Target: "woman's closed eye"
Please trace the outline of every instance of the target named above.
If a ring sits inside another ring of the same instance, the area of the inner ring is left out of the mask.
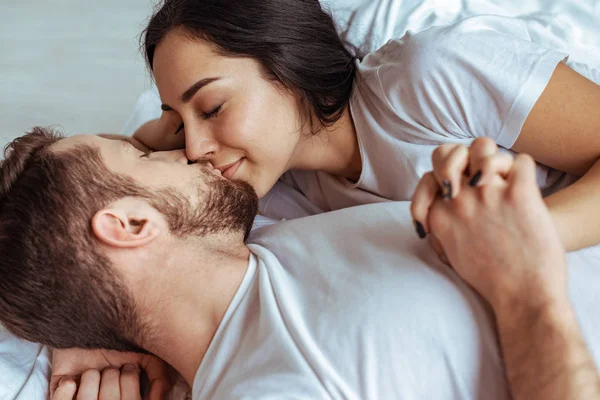
[[[202,114],[202,118],[206,120],[216,117],[218,115],[222,108],[223,104],[221,104],[211,111]],[[175,133],[175,135],[179,134],[184,128],[184,123],[181,123],[177,129]]]

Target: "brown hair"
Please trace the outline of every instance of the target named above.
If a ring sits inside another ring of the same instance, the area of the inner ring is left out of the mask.
[[[71,151],[54,152],[49,147],[63,137],[48,128],[36,127],[7,146],[0,168],[0,320],[10,332],[24,339],[60,348],[104,348],[125,351],[142,351],[136,343],[140,343],[141,328],[134,301],[126,287],[123,279],[111,266],[110,260],[103,254],[91,229],[91,221],[95,213],[115,200],[127,196],[148,197],[148,193],[129,178],[110,172],[104,163],[98,150],[88,146],[79,146]]]
[[[278,82],[302,98],[307,116],[315,116],[319,123],[313,127],[312,118],[307,118],[313,134],[319,132],[322,127],[329,127],[341,118],[350,98],[356,74],[355,61],[359,51],[348,44],[339,36],[332,16],[324,10],[319,0],[297,0],[293,1],[269,0],[163,0],[157,6],[141,36],[141,41],[148,65],[152,71],[156,47],[174,28],[183,27],[191,38],[205,40],[215,45],[222,55],[232,57],[250,57],[258,62],[268,78]]]

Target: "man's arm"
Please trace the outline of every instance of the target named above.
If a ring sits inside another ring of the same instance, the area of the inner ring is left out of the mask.
[[[437,195],[439,188],[436,179],[423,178],[413,199],[435,198],[428,212],[429,232],[454,270],[481,295],[488,301],[494,310],[508,377],[515,399],[532,400],[600,400],[600,379],[593,360],[585,343],[568,296],[566,255],[560,237],[536,184],[535,163],[530,156],[518,155],[514,162],[496,151],[473,153],[469,162],[472,171],[480,171],[485,166],[484,184],[473,184],[473,180],[465,179],[458,195],[444,200]],[[438,162],[438,168],[444,168],[448,162]]]
[[[528,300],[531,296],[525,296],[520,302],[495,307],[499,335],[509,382],[515,399],[574,400],[583,399],[587,400],[600,399],[600,380],[594,363],[581,333],[576,317],[568,299],[552,300],[542,307],[531,304]]]

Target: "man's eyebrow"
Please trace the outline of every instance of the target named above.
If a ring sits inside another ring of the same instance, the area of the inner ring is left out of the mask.
[[[129,139],[125,138],[124,138],[117,139],[123,147],[127,150],[129,150],[132,148],[136,149],[132,142]]]
[[[209,84],[213,82],[222,79],[219,77],[208,78],[202,79],[198,81],[189,88],[181,95],[180,99],[184,104],[190,101],[198,91]],[[172,107],[171,107],[166,104],[161,104],[161,110],[166,111],[172,111]]]

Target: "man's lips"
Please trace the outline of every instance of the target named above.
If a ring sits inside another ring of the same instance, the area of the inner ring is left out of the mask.
[[[227,178],[228,179],[232,179],[235,174],[239,168],[243,160],[243,157],[235,162],[222,166],[216,168],[221,171],[223,177]]]

